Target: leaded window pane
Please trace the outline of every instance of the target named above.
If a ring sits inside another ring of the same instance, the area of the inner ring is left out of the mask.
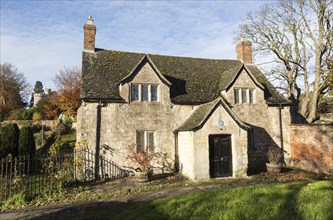
[[[254,102],[254,91],[255,90],[251,89],[249,91],[249,100],[250,104],[253,104]]]
[[[242,89],[242,103],[247,103],[247,89]]]
[[[141,88],[141,101],[147,101],[149,100],[148,85],[142,85]]]
[[[157,101],[157,85],[151,85],[151,101]]]
[[[145,146],[143,145],[145,145],[144,136],[144,131],[137,131],[136,136],[137,148],[137,152],[141,152],[144,151]]]
[[[153,151],[154,149],[154,132],[151,131],[146,133],[148,133],[147,137],[148,135],[148,147],[149,151]]]
[[[139,91],[139,85],[133,84],[131,86],[131,101],[138,101]]]
[[[239,89],[234,89],[234,97],[235,103],[239,103]]]

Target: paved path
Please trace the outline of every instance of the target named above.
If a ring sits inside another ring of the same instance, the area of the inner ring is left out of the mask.
[[[80,216],[84,216],[86,212],[90,212],[94,209],[98,208],[103,210],[118,209],[122,208],[128,204],[142,202],[146,202],[161,198],[166,198],[179,196],[190,193],[195,192],[204,191],[222,188],[218,185],[211,185],[207,186],[182,187],[176,188],[167,188],[155,191],[151,191],[140,194],[123,197],[115,198],[110,200],[98,201],[86,202],[71,204],[61,204],[36,208],[32,208],[17,210],[6,212],[0,214],[0,220],[25,219],[69,219]]]
[[[25,219],[71,219],[75,218],[84,219],[96,219],[96,212],[106,212],[114,210],[119,211],[135,203],[146,202],[161,198],[175,197],[194,192],[205,191],[224,188],[232,188],[240,186],[261,185],[265,185],[280,182],[285,182],[304,181],[308,180],[307,175],[301,172],[291,172],[287,173],[278,174],[278,179],[276,175],[269,175],[269,178],[265,178],[260,181],[230,181],[227,179],[223,179],[217,184],[213,184],[193,186],[174,187],[145,192],[140,194],[132,195],[100,201],[91,201],[69,204],[60,204],[41,207],[35,207],[24,209],[22,209],[0,213],[0,220]],[[93,191],[101,193],[118,189],[121,187],[134,187],[133,183],[129,182],[126,180],[119,180],[117,181],[113,181],[108,184],[103,184],[92,188]],[[179,181],[184,181],[180,176],[171,181]],[[152,184],[160,184],[163,182],[156,181]]]

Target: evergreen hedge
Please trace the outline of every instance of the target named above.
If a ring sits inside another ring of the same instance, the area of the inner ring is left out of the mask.
[[[4,127],[3,127],[0,138],[0,157],[2,158],[6,157],[9,153],[14,157],[16,157],[18,154],[18,145],[19,135],[20,131],[16,123],[12,124],[9,124]]]
[[[36,147],[32,129],[31,128],[30,126],[25,126],[27,127],[23,127],[20,132],[18,146],[18,154],[21,155],[34,155],[36,151]]]

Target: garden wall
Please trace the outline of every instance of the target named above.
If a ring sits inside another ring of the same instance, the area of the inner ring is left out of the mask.
[[[333,125],[290,125],[290,136],[291,158],[291,163],[293,167],[299,168],[310,171],[320,173],[333,174]]]
[[[55,129],[58,123],[58,121],[54,120],[43,120],[39,121],[25,120],[8,120],[0,123],[1,126],[4,126],[11,123],[16,123],[18,126],[20,128],[27,125],[32,126],[39,126],[43,125],[44,127],[48,127],[52,130]]]

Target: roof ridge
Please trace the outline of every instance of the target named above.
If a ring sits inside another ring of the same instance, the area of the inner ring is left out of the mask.
[[[172,55],[165,55],[161,54],[147,53],[141,52],[129,51],[115,50],[111,50],[99,48],[96,48],[96,51],[105,51],[109,52],[113,51],[115,52],[124,53],[139,54],[151,56],[159,56],[175,58],[195,59],[205,60],[218,61],[235,61],[241,63],[243,63],[239,60],[235,59],[226,59],[210,58],[196,57],[190,56]]]

